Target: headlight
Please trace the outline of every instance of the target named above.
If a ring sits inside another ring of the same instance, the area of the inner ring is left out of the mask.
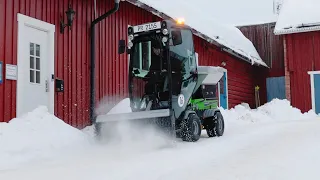
[[[168,29],[163,29],[162,32],[164,35],[168,35]]]
[[[163,37],[162,40],[163,43],[166,43],[168,41],[168,37]]]
[[[133,43],[132,42],[128,42],[128,46],[130,49],[133,45]]]
[[[130,40],[128,41],[132,41],[134,38],[134,36],[133,35],[129,35],[128,39]]]

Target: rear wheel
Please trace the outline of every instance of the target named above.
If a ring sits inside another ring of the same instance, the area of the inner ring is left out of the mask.
[[[194,114],[190,114],[187,119],[183,120],[181,123],[181,133],[180,135],[183,141],[191,142],[195,142],[199,140],[201,135],[201,124],[200,120],[198,116]]]
[[[207,124],[206,131],[207,131],[207,135],[210,137],[222,136],[224,133],[224,119],[221,113],[222,112],[216,112],[213,118],[212,116],[212,119],[210,119],[211,122]]]

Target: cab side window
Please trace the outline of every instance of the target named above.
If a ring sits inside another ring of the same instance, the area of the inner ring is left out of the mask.
[[[179,64],[172,64],[173,70],[177,69],[176,70],[181,72],[184,80],[189,78],[191,74],[189,73],[196,68],[196,61],[194,49],[193,44],[193,35],[191,31],[189,30],[181,30],[182,40],[183,38],[182,44],[175,46],[174,45],[171,49],[171,54],[172,58],[176,59]]]

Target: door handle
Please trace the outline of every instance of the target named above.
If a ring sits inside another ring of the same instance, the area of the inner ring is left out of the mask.
[[[47,79],[45,82],[45,91],[48,92],[49,92],[49,84]]]

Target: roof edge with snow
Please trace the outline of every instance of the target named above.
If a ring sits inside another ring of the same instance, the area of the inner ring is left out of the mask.
[[[254,65],[268,67],[261,59],[261,63],[257,58],[250,56],[246,56],[242,54],[239,53],[233,49],[222,44],[221,44],[215,40],[204,34],[189,26],[193,33],[195,35],[206,41],[211,44],[212,44],[220,48],[224,51],[234,56]],[[166,14],[162,12],[161,12],[154,8],[138,0],[122,0],[128,2],[151,13],[163,19],[169,19],[173,20],[175,19]]]
[[[292,27],[280,29],[275,29],[274,32],[275,35],[282,35],[289,34],[300,33],[316,31],[320,31],[320,24],[312,26],[308,26],[304,27],[303,25],[300,27]]]

